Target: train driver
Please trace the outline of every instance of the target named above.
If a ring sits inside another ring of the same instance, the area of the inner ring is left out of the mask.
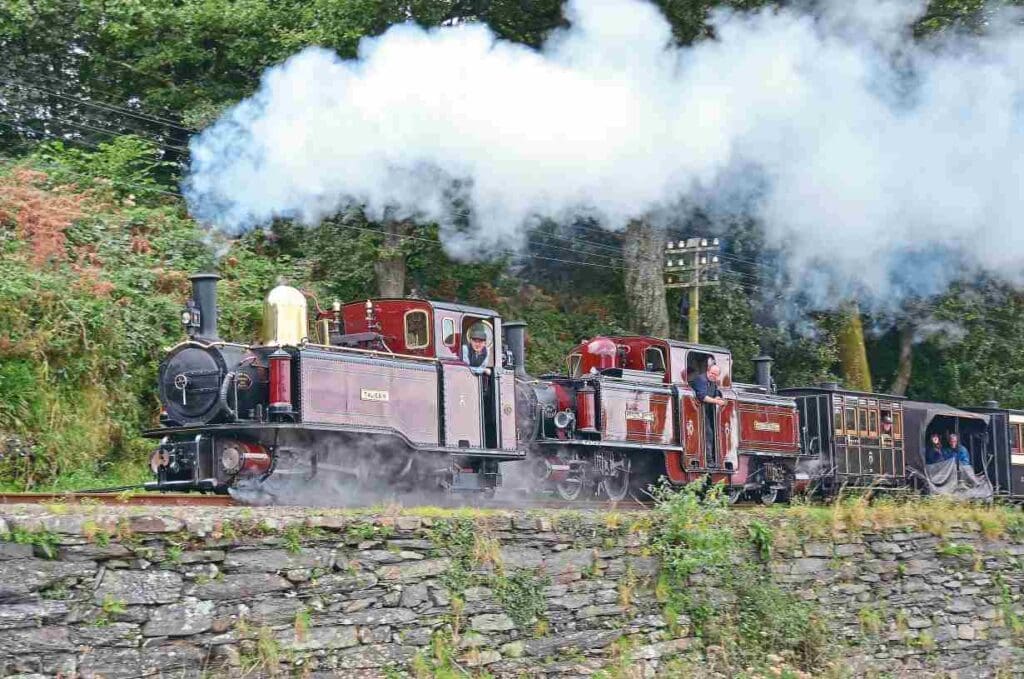
[[[487,365],[489,354],[487,344],[487,334],[484,328],[477,326],[472,329],[469,333],[469,343],[462,346],[462,359],[470,368],[473,373],[479,375],[489,375],[491,371]]]
[[[706,463],[708,467],[716,467],[715,442],[716,420],[716,406],[723,406],[727,403],[722,397],[718,384],[721,374],[721,368],[716,364],[711,364],[707,368],[705,373],[697,376],[693,381],[691,385],[694,390],[697,400],[703,404],[706,445]]]

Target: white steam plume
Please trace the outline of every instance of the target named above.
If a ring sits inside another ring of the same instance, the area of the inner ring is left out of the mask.
[[[357,60],[347,61],[324,49],[310,48],[265,73],[258,91],[191,142],[192,168],[184,186],[195,217],[234,232],[287,216],[312,224],[353,203],[363,204],[377,218],[389,207],[404,216],[439,222],[448,252],[463,257],[483,256],[495,247],[516,247],[536,215],[561,219],[585,210],[611,229],[641,215],[665,214],[681,201],[710,203],[709,208],[753,212],[764,225],[766,246],[781,251],[791,280],[823,301],[856,293],[866,305],[940,291],[965,272],[986,271],[1018,284],[1024,282],[1024,229],[1019,228],[1024,201],[1024,31],[1008,21],[985,37],[912,43],[907,28],[925,4],[908,0],[832,0],[812,14],[791,10],[716,14],[715,38],[686,48],[672,47],[670,27],[654,6],[637,0],[570,0],[565,9],[570,28],[555,32],[539,52],[497,39],[485,25],[473,24],[430,30],[403,24],[361,43]]]

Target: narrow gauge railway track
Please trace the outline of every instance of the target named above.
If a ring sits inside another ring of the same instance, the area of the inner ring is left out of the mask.
[[[56,492],[54,493],[0,493],[0,505],[23,504],[48,504],[61,503],[96,504],[120,506],[234,506],[238,504],[228,495],[207,495],[191,493],[142,493],[132,494],[85,492]]]

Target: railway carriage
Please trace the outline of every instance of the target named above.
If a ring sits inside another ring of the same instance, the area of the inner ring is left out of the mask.
[[[990,417],[987,440],[988,451],[980,460],[976,460],[977,471],[984,474],[991,484],[995,495],[1017,502],[1024,500],[1024,410],[1011,409],[1002,407],[995,401],[989,401],[978,407],[968,409]]]
[[[817,490],[830,496],[841,488],[857,488],[874,487],[897,488],[906,486],[906,463],[904,451],[904,398],[881,394],[843,390],[833,382],[817,387],[787,389],[780,392],[795,398],[801,424],[801,450],[817,464],[813,474]],[[883,418],[891,419],[891,432],[881,432]]]

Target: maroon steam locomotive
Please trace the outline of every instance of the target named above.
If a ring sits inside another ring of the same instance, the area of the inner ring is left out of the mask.
[[[707,477],[726,484],[733,499],[750,496],[768,504],[801,488],[810,479],[797,471],[801,450],[796,400],[773,393],[769,358],[758,359],[758,385],[739,384],[732,380],[732,358],[728,349],[647,337],[597,337],[580,343],[568,356],[566,374],[532,377],[525,372],[525,323],[504,322],[494,310],[416,299],[376,299],[319,309],[309,324],[305,295],[287,286],[276,287],[266,298],[263,338],[259,344],[237,344],[220,339],[217,331],[216,274],[193,275],[193,294],[181,316],[189,339],[170,349],[160,368],[161,427],[145,434],[161,440],[149,463],[156,477],[150,488],[220,492],[255,487],[274,498],[279,487],[331,479],[361,487],[381,483],[402,490],[437,484],[447,489],[491,492],[501,484],[501,462],[518,462],[532,483],[569,500],[597,496],[617,501],[663,475],[678,485]],[[725,403],[707,417],[689,382],[714,362],[722,371],[720,386]],[[487,363],[474,369],[463,360],[462,342],[482,329],[487,334]]]

